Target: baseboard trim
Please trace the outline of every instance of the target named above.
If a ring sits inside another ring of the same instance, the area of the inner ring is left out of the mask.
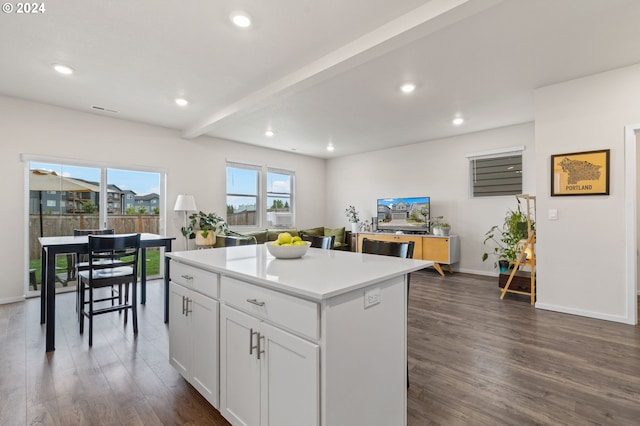
[[[609,321],[633,325],[635,325],[633,321],[626,317],[614,315],[605,314],[601,313],[570,308],[554,305],[537,302],[536,301],[535,306],[538,310],[539,309],[547,310],[562,313],[570,314],[580,316]]]
[[[12,303],[21,302],[25,301],[25,296],[23,295],[24,296],[14,297],[10,298],[0,299],[0,305],[3,304],[8,304]]]
[[[494,277],[498,278],[498,273],[494,271],[466,269],[462,268],[464,269],[454,269],[454,272],[468,273],[469,274]]]

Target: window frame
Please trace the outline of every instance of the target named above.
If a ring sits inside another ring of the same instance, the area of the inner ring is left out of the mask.
[[[498,197],[518,195],[522,192],[524,184],[524,154],[525,146],[517,146],[513,147],[492,150],[468,154],[466,156],[469,162],[469,197],[473,199],[477,198]],[[521,169],[514,172],[519,174],[519,180],[520,189],[513,191],[493,191],[479,195],[476,191],[475,179],[476,177],[476,168],[478,161],[499,159],[506,157],[520,157]]]
[[[246,231],[250,229],[273,228],[294,228],[296,223],[295,212],[295,171],[267,165],[261,165],[232,161],[226,161],[225,177],[228,177],[228,168],[234,168],[246,170],[252,170],[257,172],[256,216],[256,223],[253,225],[229,225],[233,229],[239,229]],[[269,174],[278,174],[290,176],[289,208],[291,213],[291,223],[285,227],[269,226],[267,221],[268,199],[274,195],[278,198],[278,193],[271,193],[268,188]],[[244,197],[253,197],[253,194],[234,193],[226,192],[228,189],[228,182],[225,182],[225,205],[228,205],[228,198],[233,196]]]
[[[278,197],[278,193],[270,192],[267,187],[269,180],[269,175],[274,174],[285,175],[289,177],[290,181],[288,197],[289,201],[289,210],[291,217],[291,223],[281,228],[295,228],[296,221],[295,218],[295,171],[272,167],[267,166],[265,172],[265,192],[264,196],[265,206],[264,211],[265,223],[268,223],[267,219],[269,206],[268,203],[269,198],[288,198],[285,196]],[[278,228],[278,226],[274,226],[274,228]]]
[[[261,228],[263,221],[261,211],[262,175],[262,169],[260,166],[244,163],[227,161],[225,169],[225,206],[229,206],[228,199],[230,197],[256,197],[256,212],[255,216],[256,220],[256,224],[237,225],[233,225],[232,228],[245,229]],[[243,170],[250,170],[256,172],[256,194],[236,193],[232,193],[228,192],[228,168],[233,168]],[[225,216],[228,222],[228,213],[225,207]]]

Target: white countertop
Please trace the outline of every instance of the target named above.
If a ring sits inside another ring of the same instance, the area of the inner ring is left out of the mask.
[[[255,245],[229,247],[166,253],[172,260],[291,294],[297,296],[317,301],[323,300],[380,282],[387,279],[431,266],[433,262],[427,261],[341,251],[310,248],[302,258],[294,259],[277,259],[270,255],[263,244]]]

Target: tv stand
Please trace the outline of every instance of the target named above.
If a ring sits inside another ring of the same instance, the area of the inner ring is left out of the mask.
[[[441,276],[445,276],[441,265],[447,265],[447,269],[452,273],[451,265],[459,262],[460,256],[460,247],[458,235],[442,236],[437,236],[422,234],[398,234],[381,231],[370,233],[358,233],[356,251],[361,252],[362,240],[366,238],[375,240],[405,242],[414,241],[414,249],[413,258],[416,259],[428,260],[434,262],[433,266]]]

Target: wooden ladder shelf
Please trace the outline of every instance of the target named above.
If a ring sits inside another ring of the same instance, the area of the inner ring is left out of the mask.
[[[500,299],[502,300],[507,292],[528,295],[530,295],[530,301],[532,305],[535,303],[535,280],[536,262],[535,247],[536,237],[535,232],[532,227],[532,208],[535,215],[535,196],[531,196],[526,194],[517,195],[517,198],[521,198],[526,200],[527,209],[527,238],[522,245],[516,260],[512,262],[513,268],[510,275],[501,292]],[[523,267],[530,267],[530,292],[520,290],[510,289],[510,286],[514,279],[517,273]]]

